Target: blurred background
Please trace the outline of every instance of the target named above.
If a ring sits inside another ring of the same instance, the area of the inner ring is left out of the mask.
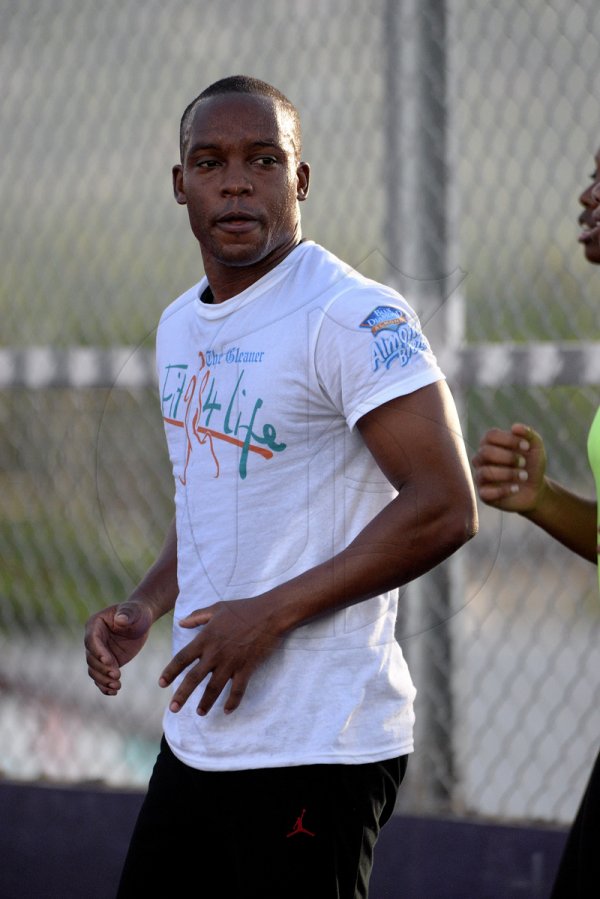
[[[166,696],[155,684],[169,653],[169,622],[157,627],[142,655],[124,671],[124,688],[117,698],[101,697],[87,676],[82,643],[83,622],[91,612],[125,597],[157,553],[172,513],[172,486],[154,379],[153,337],[161,309],[202,275],[199,252],[171,189],[171,166],[178,161],[178,127],[183,108],[209,83],[228,74],[245,73],[273,82],[299,107],[304,125],[304,157],[312,163],[311,197],[303,207],[304,232],[365,273],[400,288],[420,314],[457,399],[471,456],[486,428],[523,419],[546,438],[552,476],[591,496],[593,488],[584,446],[599,395],[598,308],[600,273],[585,261],[577,239],[578,196],[587,185],[600,139],[600,12],[596,0],[384,0],[223,0],[194,3],[189,0],[0,0],[0,128],[2,135],[0,285],[0,776],[12,780],[144,788],[155,757]],[[449,564],[404,591],[397,631],[418,688],[416,750],[399,803],[401,812],[483,815],[498,821],[569,822],[576,809],[600,739],[600,611],[596,570],[517,518],[481,508],[481,534]]]

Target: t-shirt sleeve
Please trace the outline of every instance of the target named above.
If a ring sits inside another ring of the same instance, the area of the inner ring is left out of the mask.
[[[374,289],[346,293],[336,298],[324,311],[315,347],[315,366],[319,385],[330,401],[345,418],[350,429],[366,413],[392,399],[407,394],[444,378],[422,329],[418,317],[402,296],[391,291],[387,294]]]

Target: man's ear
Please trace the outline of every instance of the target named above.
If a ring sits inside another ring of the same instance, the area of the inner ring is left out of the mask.
[[[297,198],[300,202],[307,198],[309,190],[310,170],[310,165],[306,162],[300,162],[297,168]]]
[[[177,203],[181,205],[186,205],[187,201],[183,185],[183,168],[181,164],[173,166],[172,172],[173,182],[173,192]]]

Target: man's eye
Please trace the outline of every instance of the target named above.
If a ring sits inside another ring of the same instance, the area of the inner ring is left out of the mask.
[[[275,157],[265,156],[257,158],[256,162],[260,165],[264,167],[269,167],[275,165],[277,161]]]
[[[203,168],[213,168],[219,165],[218,160],[210,159],[201,159],[196,161],[195,166]]]

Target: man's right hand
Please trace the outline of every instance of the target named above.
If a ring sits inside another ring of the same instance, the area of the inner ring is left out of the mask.
[[[109,696],[115,696],[120,688],[121,667],[135,657],[145,644],[154,618],[150,608],[146,603],[130,600],[119,604],[113,605],[94,614],[88,619],[85,629],[85,637],[86,657],[89,675],[102,693]]]

